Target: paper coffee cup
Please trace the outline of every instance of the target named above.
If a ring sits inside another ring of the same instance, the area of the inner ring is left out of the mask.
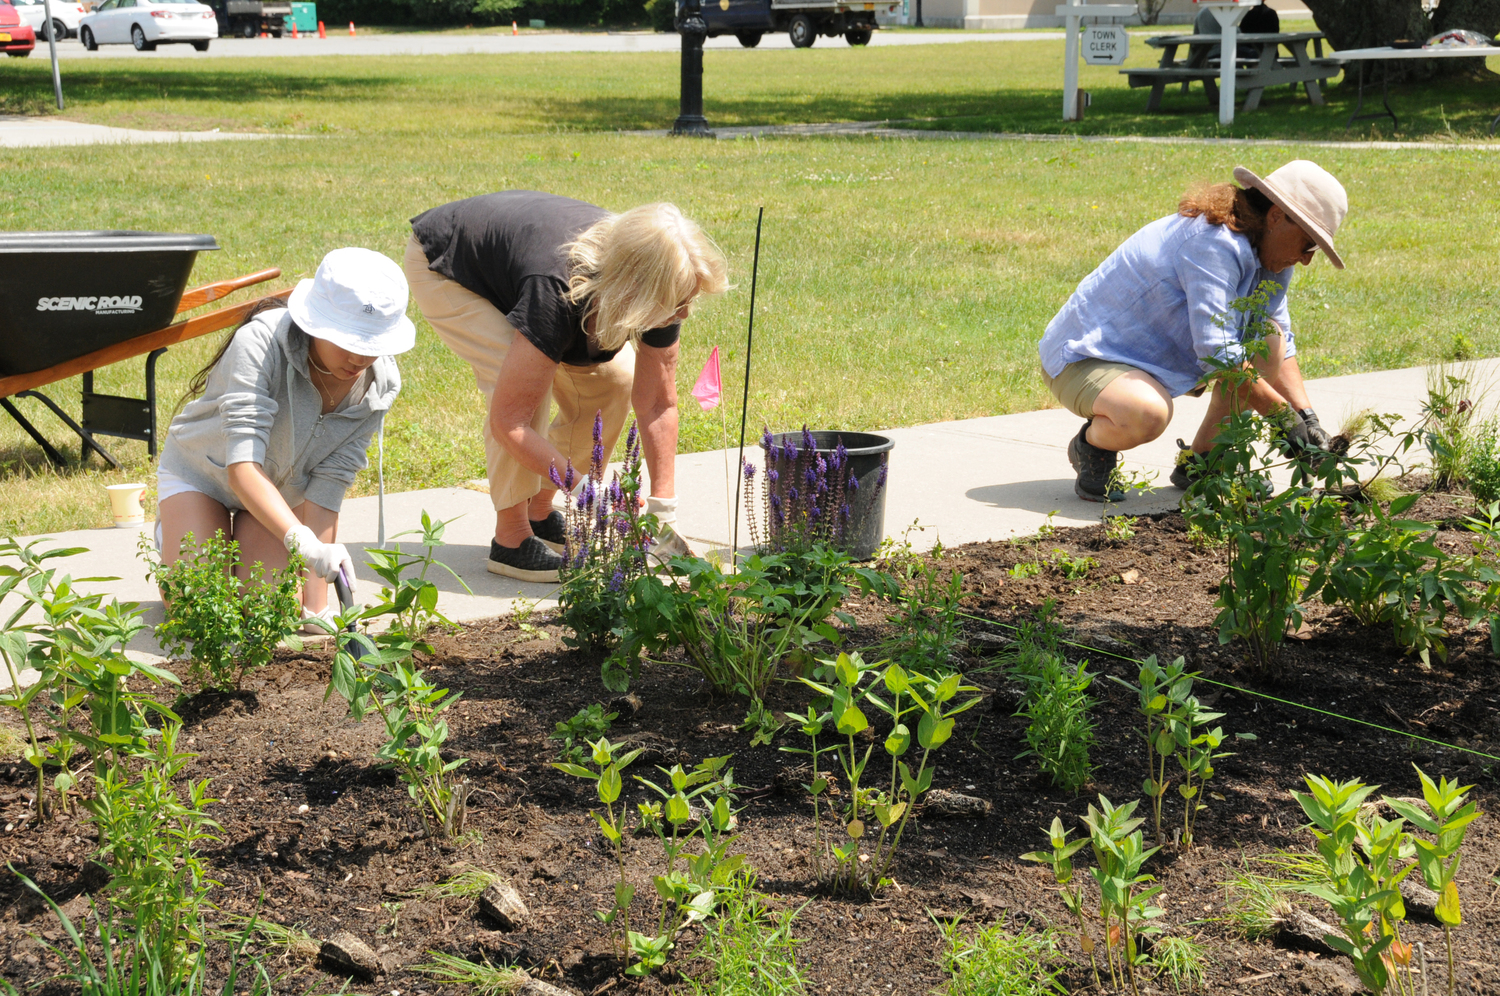
[[[144,522],[144,511],[141,498],[147,485],[140,483],[110,484],[105,488],[109,495],[114,523],[117,528],[127,528],[141,526]]]

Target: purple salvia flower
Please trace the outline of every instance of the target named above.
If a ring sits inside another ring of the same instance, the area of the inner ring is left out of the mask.
[[[624,502],[623,491],[617,474],[612,481],[610,487],[610,495],[612,506],[616,508],[624,508]]]
[[[794,485],[788,488],[787,496],[789,500],[794,502],[798,500],[799,496],[799,491]]]
[[[840,514],[842,519],[847,522],[850,516],[850,505],[846,502],[841,505],[840,510]]]
[[[848,452],[841,439],[834,452],[835,467],[842,467],[846,465],[848,458]]]
[[[784,459],[791,461],[795,461],[798,457],[799,453],[796,441],[789,438],[784,441],[783,450]]]
[[[549,465],[549,478],[553,485],[559,489],[563,488],[563,480],[555,464]]]
[[[627,435],[626,446],[627,450],[633,449],[638,437],[638,429],[637,424],[633,421],[630,426]]]
[[[613,592],[617,593],[623,589],[625,580],[623,570],[617,567],[609,583],[609,589]]]
[[[594,467],[602,471],[604,465],[603,428],[602,410],[597,412],[593,427],[593,436],[594,444],[591,456]]]
[[[563,480],[563,486],[564,490],[571,492],[576,480],[576,472],[570,460],[567,465]]]
[[[809,505],[809,520],[815,523],[819,521],[820,515],[820,510],[816,504]]]
[[[888,471],[888,463],[882,461],[877,480],[877,488],[883,487],[886,482]]]
[[[803,448],[807,450],[812,451],[816,449],[816,443],[806,424],[802,428],[802,436]]]
[[[744,466],[744,476],[747,481],[753,481],[756,475],[757,470],[754,464],[750,461],[746,459]]]
[[[851,492],[857,492],[859,488],[859,480],[856,475],[850,474],[847,484],[847,490]]]
[[[772,493],[770,497],[772,508],[779,516],[782,508],[782,496]]]
[[[803,477],[809,488],[814,487],[818,482],[818,478],[815,470],[812,466],[808,466],[804,472]]]
[[[622,517],[616,523],[618,532],[623,535],[628,535],[631,528],[631,524],[629,518]]]
[[[763,430],[762,444],[763,448],[769,452],[774,449],[774,445],[773,436],[769,427],[764,427]]]
[[[773,510],[776,527],[781,528],[785,526],[785,517],[778,500]]]
[[[580,498],[580,507],[592,511],[596,495],[595,486],[591,477],[584,485]]]
[[[777,469],[768,467],[766,474],[767,479],[770,484],[774,486],[779,482],[779,472]]]

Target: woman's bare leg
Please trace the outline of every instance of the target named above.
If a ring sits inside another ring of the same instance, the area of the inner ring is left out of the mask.
[[[242,580],[249,580],[249,566],[259,562],[265,568],[260,580],[269,580],[269,573],[286,568],[288,556],[283,537],[275,536],[248,512],[241,512],[235,518],[235,539],[240,542],[241,568],[239,574]],[[336,540],[338,517],[336,513],[310,502],[305,501],[293,509],[299,520],[310,527],[321,542],[332,542]],[[328,605],[328,593],[326,581],[310,578],[304,571],[304,582],[301,596],[304,607],[312,612],[319,612]]]
[[[1174,407],[1170,394],[1162,384],[1143,371],[1133,371],[1115,378],[1101,391],[1094,403],[1094,419],[1085,437],[1093,446],[1112,451],[1128,450],[1158,438],[1166,429],[1171,420]]]
[[[221,532],[227,540],[232,537],[230,512],[227,508],[209,496],[199,492],[185,492],[160,501],[158,505],[158,517],[162,532],[162,546],[160,552],[163,564],[168,567],[181,558],[183,541],[188,534],[192,534],[192,545],[196,547]]]

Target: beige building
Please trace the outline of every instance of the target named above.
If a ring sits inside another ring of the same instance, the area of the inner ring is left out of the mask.
[[[1061,0],[922,0],[923,21],[927,26],[975,29],[1008,29],[1062,26],[1062,19],[1053,12]],[[1191,0],[1168,0],[1157,22],[1163,24],[1178,24],[1191,23],[1197,11]],[[1310,17],[1301,0],[1265,0],[1284,17]],[[916,0],[908,0],[910,18],[914,18]],[[1126,23],[1139,23],[1138,17]]]

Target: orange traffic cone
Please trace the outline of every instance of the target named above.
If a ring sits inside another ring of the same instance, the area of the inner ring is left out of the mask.
[[[317,23],[318,25],[317,31],[319,39],[326,39],[326,32],[324,23],[320,19]]]
[[[513,36],[518,36],[518,31],[517,22],[513,20],[512,28],[512,32]]]
[[[292,29],[291,34],[293,39],[299,39],[298,27],[294,19],[292,25]]]
[[[349,21],[349,32],[350,36],[355,36],[356,33],[354,21]]]

